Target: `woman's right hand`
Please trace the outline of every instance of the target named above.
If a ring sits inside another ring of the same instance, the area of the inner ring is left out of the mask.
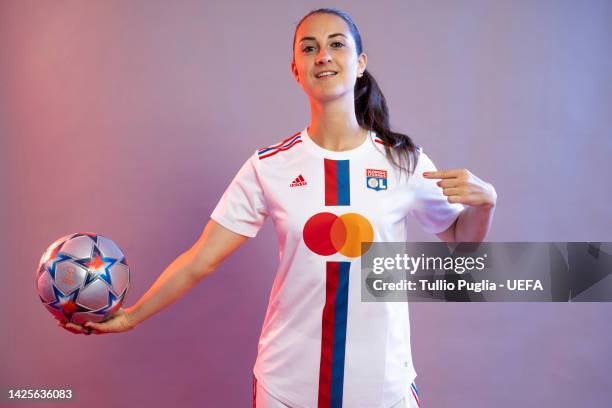
[[[131,330],[135,327],[135,323],[130,318],[130,313],[121,307],[119,310],[102,322],[98,323],[91,322],[87,322],[83,325],[79,325],[70,322],[66,323],[59,322],[58,324],[74,334],[100,334],[125,332]]]

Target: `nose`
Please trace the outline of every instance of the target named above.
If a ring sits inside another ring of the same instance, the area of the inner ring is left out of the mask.
[[[317,64],[322,64],[327,62],[331,62],[331,56],[327,49],[323,46],[317,56],[316,61]]]

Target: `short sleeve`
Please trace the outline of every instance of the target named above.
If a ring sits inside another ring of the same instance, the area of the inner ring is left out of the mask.
[[[211,214],[211,218],[226,228],[236,233],[249,237],[255,237],[262,226],[267,216],[267,210],[262,186],[260,182],[259,165],[259,160],[256,153],[247,160],[238,172],[222,196],[220,200]]]
[[[437,180],[423,178],[423,172],[432,172],[437,170],[434,164],[422,149],[418,149],[420,153],[415,171],[411,178],[411,182],[414,190],[414,202],[410,211],[410,214],[415,217],[425,231],[429,233],[436,234],[444,231],[450,227],[464,208],[463,204],[455,203],[449,203],[447,197],[442,193],[442,189],[436,184]]]

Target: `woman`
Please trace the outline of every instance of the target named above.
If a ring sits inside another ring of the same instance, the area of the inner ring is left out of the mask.
[[[385,98],[366,68],[367,56],[363,53],[359,31],[349,16],[335,9],[318,9],[305,16],[295,28],[291,71],[310,99],[311,123],[307,128],[278,143],[258,150],[246,161],[222,197],[197,243],[173,262],[135,306],[120,311],[104,323],[86,323],[85,328],[69,323],[64,327],[76,333],[106,333],[127,331],[179,298],[250,237],[254,237],[268,216],[273,220],[279,239],[281,257],[260,339],[254,374],[255,399],[258,407],[415,407],[419,405],[409,343],[409,324],[406,304],[361,302],[359,277],[361,242],[404,241],[406,236],[405,218],[412,214],[425,229],[445,241],[483,241],[491,223],[496,197],[494,188],[464,169],[437,171],[428,156],[406,136],[390,131]]]

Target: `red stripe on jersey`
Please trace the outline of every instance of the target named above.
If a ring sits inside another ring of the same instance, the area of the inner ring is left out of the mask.
[[[324,159],[325,183],[325,205],[330,206],[334,206],[338,204],[338,196],[337,173],[337,165],[336,160]]]
[[[318,408],[329,408],[331,397],[333,344],[334,344],[335,307],[339,273],[339,262],[326,262],[326,296],[322,316],[322,328],[321,353],[319,383],[318,404]]]
[[[411,387],[411,391],[416,403],[417,403],[417,406],[420,407],[420,402],[418,397],[413,389]]]
[[[284,147],[279,148],[272,152],[264,155],[259,156],[259,158],[260,160],[274,155],[282,151],[289,150],[289,149],[297,144],[302,142],[302,140],[301,139],[297,139],[289,145]]]
[[[297,132],[297,133],[285,139],[279,143],[275,145],[266,147],[259,149],[260,151],[263,150],[267,149],[276,148],[281,146],[288,141],[300,134],[302,132]]]

